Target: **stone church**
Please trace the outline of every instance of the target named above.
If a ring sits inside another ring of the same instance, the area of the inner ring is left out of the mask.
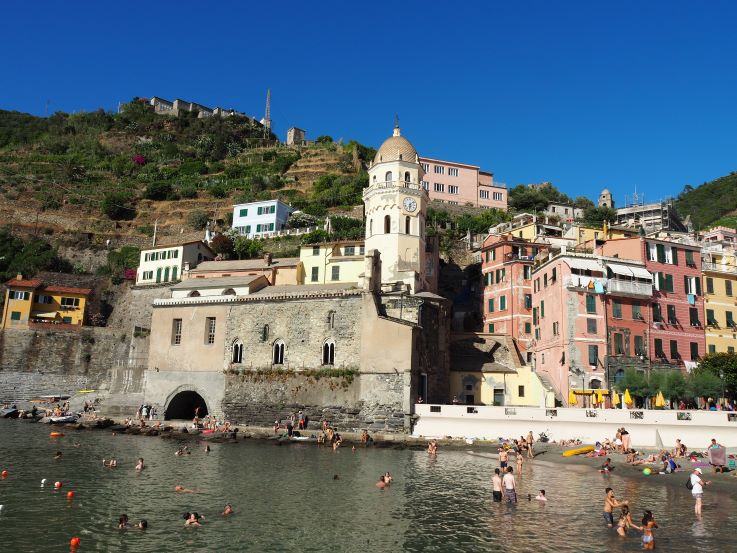
[[[269,425],[301,408],[314,422],[325,418],[342,430],[366,429],[388,432],[410,432],[414,404],[419,401],[442,403],[449,398],[449,302],[436,294],[437,260],[426,242],[425,224],[428,196],[421,184],[423,173],[415,147],[397,129],[380,147],[369,169],[369,184],[363,192],[366,218],[366,252],[363,272],[356,283],[341,284],[268,286],[254,277],[207,278],[207,287],[198,279],[185,280],[172,289],[172,298],[154,300],[148,363],[145,378],[145,402],[155,405],[167,419],[192,419],[195,407],[238,424]]]

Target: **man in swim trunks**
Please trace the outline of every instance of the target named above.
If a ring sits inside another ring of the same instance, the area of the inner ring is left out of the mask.
[[[502,480],[503,485],[507,502],[512,503],[517,503],[516,484],[515,479],[513,475],[513,471],[512,467],[507,467],[507,471]]]
[[[502,448],[498,449],[499,454],[500,466],[503,471],[507,468],[508,460],[508,454],[506,450]]]
[[[500,469],[496,468],[492,477],[493,497],[493,502],[502,502],[502,479],[500,475]]]
[[[608,528],[612,528],[614,526],[613,509],[629,504],[627,501],[619,501],[615,499],[614,491],[609,486],[605,490],[605,498],[603,516]]]

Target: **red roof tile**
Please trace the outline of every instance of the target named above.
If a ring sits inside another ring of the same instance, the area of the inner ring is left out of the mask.
[[[87,295],[91,294],[92,290],[88,288],[79,288],[60,286],[46,286],[43,291],[48,292],[67,293],[74,294]]]
[[[33,279],[25,279],[21,280],[15,279],[11,279],[4,284],[8,287],[15,287],[30,288],[34,289],[39,287],[43,284],[41,280]]]

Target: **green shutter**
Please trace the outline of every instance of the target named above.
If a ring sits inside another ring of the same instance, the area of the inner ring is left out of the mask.
[[[678,265],[678,249],[675,247],[671,247],[672,257],[672,261],[673,265]]]
[[[488,332],[490,333],[494,333],[494,324],[488,324]]]
[[[489,312],[494,312],[494,299],[492,298],[488,300],[488,308]]]
[[[656,244],[657,260],[660,263],[665,263],[665,246],[662,244]]]
[[[531,324],[529,323],[524,323],[524,332],[527,334],[531,333]]]
[[[674,290],[673,275],[667,274],[665,276],[665,290],[668,292],[674,292]]]
[[[500,305],[500,310],[506,310],[506,296],[501,296],[500,298],[499,307]]]
[[[701,294],[701,286],[700,277],[696,277],[695,280],[696,290],[695,292],[697,296],[700,296]]]
[[[545,314],[545,311],[544,306],[545,308],[544,300],[541,300],[540,305],[540,318],[544,318]]]
[[[589,295],[586,296],[586,309],[587,313],[596,313],[596,303],[595,296],[589,294]]]

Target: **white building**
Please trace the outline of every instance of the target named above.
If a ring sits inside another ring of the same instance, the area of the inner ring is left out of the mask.
[[[551,203],[547,207],[545,214],[559,217],[562,222],[567,222],[571,223],[575,220],[583,218],[584,214],[584,209],[576,207],[572,205],[566,204]]]
[[[167,245],[141,250],[139,266],[137,270],[136,285],[144,285],[180,281],[183,270],[195,268],[199,262],[213,260],[216,254],[204,243],[199,240],[176,245]]]
[[[268,279],[262,275],[244,275],[246,276],[220,277],[201,279],[188,279],[176,284],[171,287],[172,299],[179,299],[187,297],[228,296],[242,296],[251,294],[269,285]]]
[[[283,229],[290,215],[294,211],[292,207],[277,200],[269,200],[256,202],[233,205],[233,220],[232,227],[240,234],[252,238],[267,236],[271,233],[277,232]]]

